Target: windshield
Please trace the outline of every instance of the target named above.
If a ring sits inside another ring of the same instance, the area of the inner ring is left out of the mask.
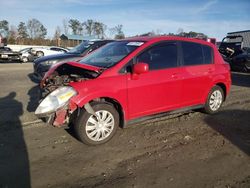
[[[135,42],[121,41],[117,41],[105,45],[105,46],[97,50],[91,54],[87,56],[80,61],[80,63],[82,63],[94,66],[107,68],[112,66],[116,64],[125,57],[136,49],[143,44],[145,43],[143,42]]]
[[[22,52],[22,53],[26,52],[30,50],[30,48],[25,48],[21,50],[18,52]]]
[[[95,43],[92,41],[86,41],[84,42],[83,42],[76,46],[70,50],[69,49],[69,53],[78,53],[78,54],[82,53],[86,50],[92,45]]]

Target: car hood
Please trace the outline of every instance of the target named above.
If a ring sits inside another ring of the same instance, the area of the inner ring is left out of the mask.
[[[51,92],[58,87],[68,85],[73,82],[77,82],[96,78],[97,77],[101,74],[103,70],[102,68],[80,63],[74,62],[68,62],[66,63],[61,63],[57,64],[50,69],[45,75],[40,84],[40,87],[49,92],[50,93]]]
[[[81,55],[82,54],[74,53],[67,53],[69,52],[65,53],[59,54],[44,56],[39,58],[34,61],[34,63],[40,63],[45,61],[60,60],[66,59],[69,58],[80,57]]]
[[[84,70],[88,70],[91,71],[96,72],[98,73],[101,69],[100,67],[90,66],[92,65],[83,64],[78,62],[72,61],[68,62],[64,62],[58,63],[52,66],[48,72],[47,71],[47,75],[49,75],[53,72],[57,70],[59,68],[64,66],[65,68],[65,66],[68,67],[76,67],[80,68]],[[64,70],[67,72],[67,69]]]
[[[97,72],[99,72],[102,68],[94,66],[81,63],[75,62],[66,62],[68,63],[63,63],[59,65],[66,64],[67,64],[71,66],[78,67],[83,69],[92,71]]]

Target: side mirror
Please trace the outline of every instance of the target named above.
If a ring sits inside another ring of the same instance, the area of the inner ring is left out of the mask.
[[[148,64],[146,63],[138,62],[140,63],[135,64],[132,69],[132,73],[135,74],[139,75],[140,74],[148,72],[149,68]]]

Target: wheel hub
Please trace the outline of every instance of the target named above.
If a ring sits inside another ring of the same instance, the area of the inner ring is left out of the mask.
[[[211,109],[211,110],[215,111],[219,109],[222,103],[222,95],[220,91],[219,90],[215,90],[217,91],[214,91],[211,95],[209,103],[209,105]]]
[[[96,141],[100,141],[106,139],[112,132],[114,128],[114,119],[113,115],[109,112],[105,110],[100,110],[102,111],[97,111],[95,116],[93,115],[91,115],[87,121],[86,126],[86,133],[88,137],[92,140]]]

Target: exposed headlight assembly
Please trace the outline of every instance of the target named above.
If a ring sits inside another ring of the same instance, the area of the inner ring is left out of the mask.
[[[41,116],[47,114],[53,113],[54,112],[65,105],[66,104],[67,104],[71,97],[75,96],[77,93],[73,88],[68,86],[64,86],[57,89],[51,93],[40,103],[35,112],[36,115]]]
[[[45,61],[41,64],[48,65],[52,65],[57,63],[59,61],[57,60],[47,60],[49,61]]]

